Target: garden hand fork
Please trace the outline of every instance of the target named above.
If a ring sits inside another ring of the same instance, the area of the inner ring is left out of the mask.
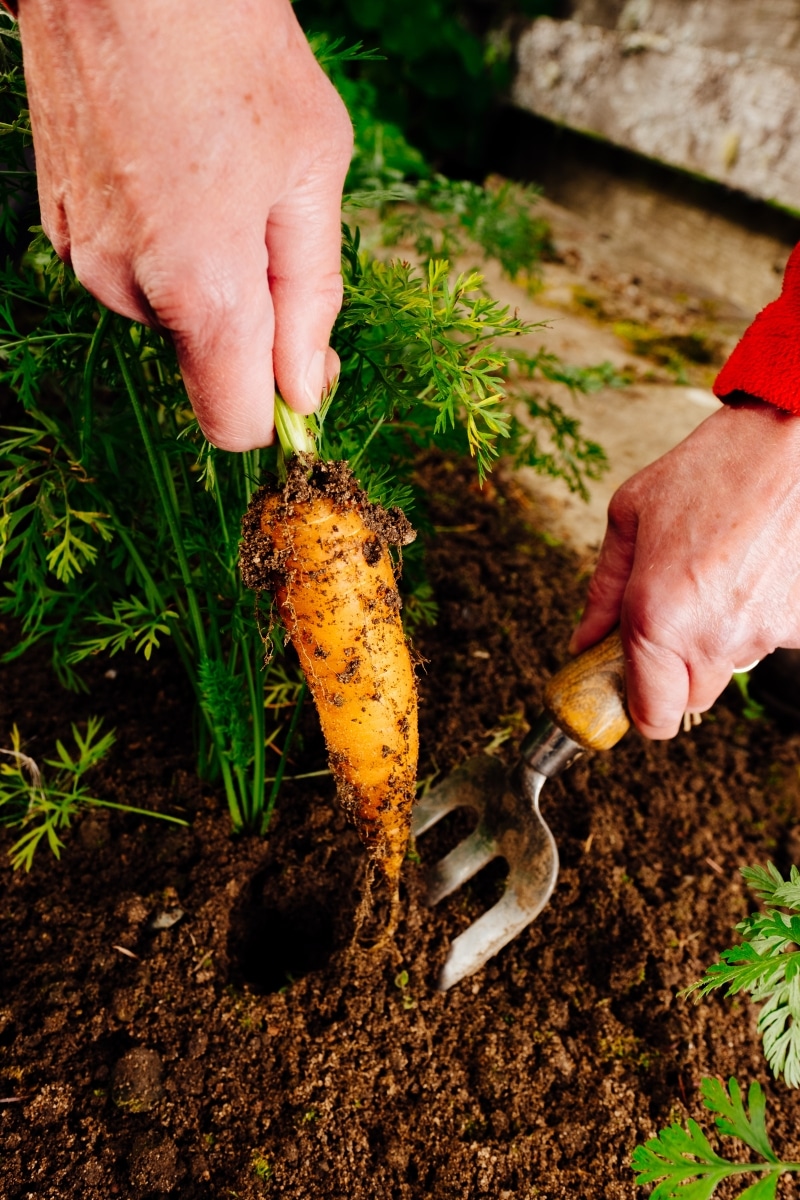
[[[502,899],[454,939],[438,980],[438,990],[445,990],[477,970],[536,918],[552,894],[558,874],[558,851],[552,834],[540,813],[539,798],[543,784],[566,768],[586,749],[606,750],[617,744],[629,727],[624,694],[624,656],[618,631],[563,667],[546,686],[544,712],[522,743],[519,760],[509,773],[496,759],[484,754],[467,761],[420,800],[412,819],[412,832],[417,838],[457,807],[475,808],[480,818],[474,831],[428,871],[425,904],[432,906],[455,890],[497,856],[507,860],[509,871]]]

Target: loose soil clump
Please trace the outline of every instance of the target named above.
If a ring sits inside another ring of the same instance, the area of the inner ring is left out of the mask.
[[[187,830],[116,813],[88,815],[69,837],[60,862],[42,856],[30,875],[0,873],[0,1195],[9,1199],[83,1200],[286,1196],[455,1200],[635,1196],[629,1162],[632,1148],[669,1120],[703,1117],[697,1086],[705,1074],[761,1079],[768,1086],[768,1127],[783,1158],[800,1158],[799,1098],[767,1078],[750,1003],[713,997],[697,1006],[677,996],[729,942],[748,901],[737,868],[744,863],[800,861],[800,736],[771,724],[744,721],[736,695],[724,698],[700,728],[665,745],[631,734],[613,751],[581,760],[543,792],[543,810],[558,842],[563,868],[551,903],[534,923],[480,972],[444,995],[433,989],[450,940],[492,903],[502,889],[502,867],[495,864],[432,912],[422,907],[423,870],[466,832],[462,816],[426,835],[403,868],[400,919],[393,941],[377,953],[353,948],[353,924],[365,875],[365,854],[325,779],[286,783],[267,839],[230,837],[221,798],[192,775],[191,697],[168,651],[148,663],[129,657],[93,664],[86,697],[55,691],[44,654],[5,666],[0,711],[2,746],[16,720],[30,754],[45,756],[71,722],[98,711],[119,731],[114,755],[92,782],[109,799],[185,812],[193,821]],[[433,457],[419,469],[439,536],[427,549],[428,569],[440,607],[440,623],[416,638],[428,666],[420,678],[421,778],[437,777],[481,749],[509,760],[567,644],[586,584],[572,555],[538,536],[535,513],[518,493],[476,488],[469,468]],[[310,706],[293,763],[297,773],[324,765],[324,748]]]

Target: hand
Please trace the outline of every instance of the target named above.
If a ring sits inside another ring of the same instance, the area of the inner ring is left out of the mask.
[[[626,680],[630,715],[641,732],[652,738],[668,738],[677,733],[684,711],[701,712],[710,707],[727,684],[733,670],[765,656],[778,646],[800,647],[800,418],[747,398],[712,414],[682,443],[621,486],[611,501],[607,531],[584,613],[570,646],[574,654],[589,647],[619,623],[626,654]]]
[[[19,17],[36,153],[43,226],[60,257],[71,262],[79,279],[103,304],[131,318],[156,326],[173,337],[187,391],[208,440],[228,450],[246,450],[272,441],[274,380],[290,407],[303,414],[314,410],[339,363],[327,341],[341,303],[340,246],[341,193],[352,147],[352,131],[343,103],[317,64],[287,0],[138,0],[20,0]]]

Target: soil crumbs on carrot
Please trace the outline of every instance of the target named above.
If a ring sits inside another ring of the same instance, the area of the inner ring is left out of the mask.
[[[416,533],[405,514],[398,508],[386,509],[372,502],[360,488],[346,461],[307,461],[296,457],[291,462],[286,480],[282,487],[275,480],[256,490],[242,519],[242,535],[239,566],[246,586],[255,590],[272,590],[282,581],[288,550],[274,552],[268,530],[262,524],[265,502],[278,496],[279,508],[291,512],[295,504],[307,504],[322,495],[327,496],[339,511],[354,509],[360,513],[365,525],[378,538],[373,552],[367,543],[363,552],[368,561],[377,561],[370,553],[379,558],[384,544],[399,547],[408,545],[416,539]]]
[[[97,795],[191,816],[188,830],[114,813],[94,811],[69,832],[60,862],[41,855],[30,875],[0,872],[0,1195],[7,1199],[312,1197],[528,1200],[533,1197],[635,1197],[630,1151],[666,1123],[693,1116],[709,1129],[697,1089],[704,1074],[762,1080],[769,1095],[768,1127],[783,1158],[800,1158],[800,1097],[769,1079],[748,999],[689,1002],[677,996],[726,945],[749,902],[737,869],[743,863],[800,861],[800,735],[744,719],[732,693],[700,727],[666,745],[629,735],[617,750],[579,762],[545,789],[542,808],[559,844],[562,871],[552,901],[536,921],[482,970],[444,995],[434,987],[449,942],[499,896],[504,880],[496,863],[434,911],[423,908],[423,871],[469,828],[462,818],[425,836],[403,870],[401,920],[391,948],[373,955],[350,948],[366,857],[324,779],[286,784],[267,840],[230,838],[220,795],[193,776],[190,697],[177,663],[164,652],[150,664],[123,657],[94,664],[89,695],[59,694],[42,654],[3,667],[0,744],[7,747],[16,721],[31,755],[45,757],[72,722],[98,712],[119,732],[113,756],[92,780]],[[537,535],[536,515],[513,490],[476,489],[468,469],[433,458],[420,469],[435,525],[445,528],[426,556],[442,619],[416,639],[428,665],[421,679],[422,778],[446,772],[475,752],[490,747],[510,761],[547,678],[561,662],[585,585],[575,558]],[[324,749],[310,709],[296,759],[306,771],[324,764]],[[786,1177],[778,1194],[796,1195]]]

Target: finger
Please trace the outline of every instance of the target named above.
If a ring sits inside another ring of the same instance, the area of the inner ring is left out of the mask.
[[[651,739],[666,739],[674,737],[681,725],[684,713],[689,706],[690,680],[688,668],[683,660],[676,652],[632,632],[626,628],[627,622],[623,619],[621,631],[626,660],[626,699],[629,715],[640,732]]]
[[[734,670],[730,667],[718,664],[704,664],[698,668],[690,664],[689,672],[690,676],[689,692],[686,707],[689,712],[704,712],[711,708],[731,680]]]
[[[68,246],[64,254],[54,241],[54,246],[60,258],[71,264],[77,279],[102,305],[129,319],[153,326],[159,323],[140,287],[134,279],[130,260],[128,256],[110,254],[104,247],[100,248],[81,242]]]
[[[635,513],[618,494],[610,504],[608,525],[595,571],[588,590],[586,606],[570,643],[570,652],[576,654],[598,642],[618,624],[626,587],[630,576],[634,558],[638,522]]]
[[[59,259],[69,266],[71,262],[69,225],[63,204],[49,194],[49,190],[42,181],[40,176],[38,185],[41,222],[43,231],[51,243]]]
[[[138,268],[141,289],[160,326],[172,334],[187,393],[203,433],[215,446],[232,451],[245,451],[270,444],[273,438],[274,387],[272,366],[273,312],[267,283],[265,247],[261,244],[247,247],[218,245],[214,258],[188,260],[185,256]]]
[[[341,272],[341,195],[346,165],[340,164],[324,178],[309,182],[272,208],[267,229],[267,245],[269,257],[269,283],[275,315],[274,369],[278,390],[291,408],[303,414],[318,409],[323,392],[330,384],[338,369],[338,359],[330,357],[329,344],[332,327],[342,303],[343,287]]]

